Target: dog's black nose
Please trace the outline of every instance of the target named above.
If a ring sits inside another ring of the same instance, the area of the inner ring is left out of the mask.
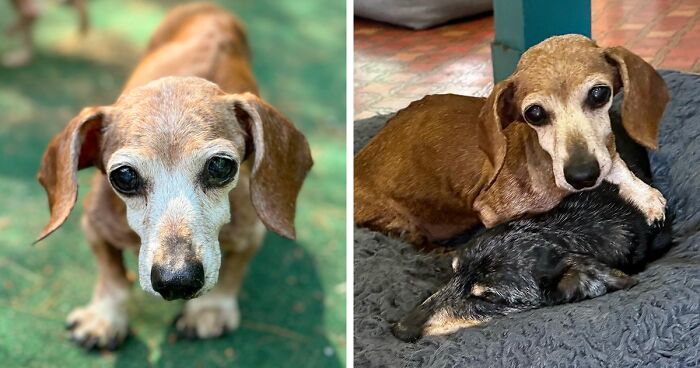
[[[192,298],[204,285],[204,272],[202,263],[197,261],[195,262],[188,262],[181,268],[172,271],[172,267],[155,264],[152,266],[151,277],[151,282],[154,290],[160,294],[165,300],[186,299]]]
[[[589,160],[584,160],[580,161],[576,160],[565,165],[564,170],[564,175],[567,182],[576,189],[582,189],[592,187],[595,185],[600,174],[600,168],[598,162],[594,158]]]
[[[412,326],[399,322],[396,323],[391,326],[391,331],[394,336],[400,340],[406,342],[413,343],[417,341],[421,338],[422,334],[422,328],[416,326]]]

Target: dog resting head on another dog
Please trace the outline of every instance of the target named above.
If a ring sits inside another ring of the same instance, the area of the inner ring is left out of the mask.
[[[476,326],[495,318],[518,312],[597,297],[609,292],[629,288],[636,284],[636,280],[627,274],[640,272],[647,263],[659,258],[672,246],[670,219],[661,228],[648,225],[642,212],[622,198],[617,187],[609,183],[602,183],[597,189],[571,194],[550,212],[502,224],[478,233],[459,250],[452,263],[454,273],[449,281],[392,327],[392,334],[404,341],[414,341],[425,335],[449,334],[459,329]],[[613,114],[617,121],[612,125],[619,154],[628,162],[635,175],[649,183],[650,174],[645,150],[628,136],[618,122],[619,115]]]
[[[527,50],[519,62],[515,73],[494,89],[497,111],[494,117],[503,129],[515,122],[525,122],[536,131],[540,145],[552,158],[553,172],[557,186],[570,192],[598,186],[611,170],[615,151],[608,111],[611,105],[613,95],[624,89],[623,124],[626,130],[635,141],[647,148],[656,148],[658,125],[669,97],[664,81],[654,69],[640,57],[621,47],[601,48],[591,39],[578,35],[564,35],[550,38]]]
[[[649,224],[664,221],[665,202],[663,195],[634,176],[617,153],[608,113],[614,95],[624,90],[622,113],[623,126],[635,141],[648,148],[655,148],[659,123],[669,97],[665,83],[651,65],[622,47],[600,47],[593,41],[579,34],[550,37],[525,52],[512,76],[497,84],[487,99],[454,95],[429,95],[399,111],[356,155],[354,177],[354,218],[357,225],[399,237],[416,245],[431,247],[473,229],[480,224],[491,227],[510,220],[551,210],[565,197],[574,192],[593,189],[605,181],[619,186],[621,195],[643,212]]]
[[[218,239],[220,228],[231,220],[229,193],[242,177],[250,177],[251,199],[258,215],[267,227],[284,236],[294,238],[294,218],[296,197],[312,162],[306,139],[291,123],[272,107],[253,94],[226,94],[215,84],[198,77],[166,77],[127,91],[111,106],[84,109],[65,129],[52,140],[44,155],[38,176],[48,195],[52,217],[38,239],[43,239],[64,222],[76,201],[77,191],[76,171],[84,167],[95,166],[107,175],[113,189],[126,204],[128,224],[140,236],[139,265],[140,282],[143,289],[153,294],[157,292],[167,299],[196,297],[211,289],[217,282],[221,256]],[[252,161],[252,170],[244,162],[249,155]]]
[[[392,326],[392,333],[402,341],[413,342],[426,335],[441,335],[453,333],[459,329],[480,325],[492,319],[518,312],[597,297],[610,292],[632,287],[637,281],[627,273],[640,271],[646,263],[659,257],[670,247],[670,227],[661,230],[648,226],[641,212],[623,200],[614,185],[604,182],[598,189],[573,194],[552,211],[532,218],[513,221],[486,230],[469,241],[453,260],[454,275],[446,284]]]

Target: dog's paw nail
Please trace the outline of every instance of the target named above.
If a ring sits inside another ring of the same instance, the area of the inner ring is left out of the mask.
[[[184,328],[183,335],[184,337],[189,340],[193,340],[197,338],[197,335],[196,330],[194,327]]]
[[[91,351],[96,349],[99,341],[99,338],[95,336],[89,335],[81,342],[80,343],[81,347],[82,347],[87,351]]]
[[[119,347],[121,343],[117,337],[112,337],[105,346],[105,349],[109,351],[114,351]]]

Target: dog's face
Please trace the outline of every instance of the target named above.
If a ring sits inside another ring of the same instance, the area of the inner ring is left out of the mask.
[[[531,49],[523,58],[522,65],[514,79],[518,87],[515,93],[518,111],[523,120],[536,131],[540,146],[552,157],[553,171],[557,187],[574,191],[598,186],[610,171],[615,150],[608,111],[612,103],[613,92],[618,85],[615,67],[607,62],[601,50],[595,46],[565,47],[545,43]]]
[[[293,221],[297,194],[311,165],[310,149],[303,136],[278,112],[254,95],[227,95],[217,85],[200,78],[167,77],[125,92],[114,105],[83,110],[51,143],[45,154],[39,173],[39,179],[49,195],[51,218],[40,239],[61,225],[75,201],[77,190],[74,171],[87,166],[96,166],[103,171],[114,191],[126,203],[128,224],[140,236],[139,268],[140,284],[145,291],[171,299],[196,297],[211,289],[217,281],[221,257],[218,238],[221,227],[232,219],[228,193],[235,188],[239,179],[250,180],[251,199],[258,216],[267,227],[289,238],[294,238]],[[247,156],[252,160],[252,171],[243,163]]]
[[[161,294],[165,299],[192,298],[211,289],[217,281],[220,259],[218,236],[222,226],[230,221],[229,191],[235,188],[240,176],[240,168],[245,156],[246,132],[219,100],[221,92],[212,83],[189,85],[160,82],[127,92],[110,110],[111,121],[103,135],[105,172],[114,191],[126,204],[129,225],[140,237],[139,270],[141,286],[146,291]]]
[[[453,261],[454,274],[449,282],[411,311],[392,327],[392,331],[395,336],[403,341],[412,342],[426,335],[442,335],[452,333],[459,329],[479,325],[495,317],[535,308],[542,304],[542,294],[534,274],[535,262],[524,254],[505,256],[503,252],[487,251],[469,252]]]
[[[611,106],[613,96],[624,87],[625,93],[623,117],[623,124],[633,138],[649,148],[655,148],[657,126],[667,100],[665,84],[653,68],[637,56],[622,48],[600,48],[590,39],[575,34],[550,38],[526,51],[520,61],[514,74],[499,86],[498,113],[503,128],[514,122],[527,123],[537,134],[539,144],[552,158],[553,172],[556,184],[559,188],[572,192],[596,187],[607,177],[612,167],[612,161],[616,153],[608,112]]]

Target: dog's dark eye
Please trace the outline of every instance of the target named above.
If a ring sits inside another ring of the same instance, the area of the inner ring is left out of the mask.
[[[537,126],[544,125],[547,121],[547,114],[542,106],[538,105],[532,105],[525,110],[524,115],[525,120],[530,124]]]
[[[109,178],[112,185],[117,191],[125,195],[131,195],[137,193],[142,186],[142,180],[136,170],[129,166],[122,166],[110,172]]]
[[[486,290],[478,297],[488,302],[495,304],[503,304],[505,301],[505,299],[497,293],[490,291]]]
[[[230,158],[221,156],[214,156],[207,163],[205,184],[209,186],[223,186],[232,180],[238,169],[238,165],[236,161]]]
[[[606,86],[595,86],[588,92],[587,103],[591,108],[598,108],[606,105],[610,98],[611,92],[610,88]]]

